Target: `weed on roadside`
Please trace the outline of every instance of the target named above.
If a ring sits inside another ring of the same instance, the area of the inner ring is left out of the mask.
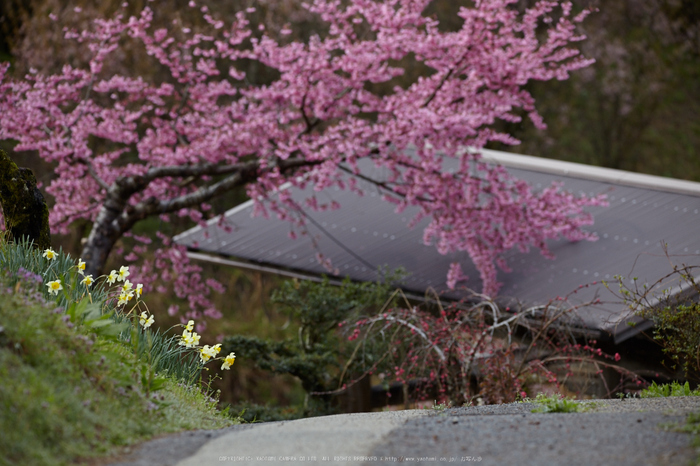
[[[451,402],[444,402],[444,401],[438,404],[436,400],[433,406],[432,405],[432,410],[439,412],[443,412],[447,409],[452,407],[452,406]]]
[[[530,411],[534,413],[574,413],[584,411],[584,406],[571,399],[566,398],[559,394],[549,395],[546,395],[540,392],[534,400],[523,400],[537,403],[539,406]]]

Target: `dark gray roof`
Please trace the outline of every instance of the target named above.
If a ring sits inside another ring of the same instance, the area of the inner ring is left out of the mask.
[[[503,298],[514,298],[526,306],[544,305],[557,296],[570,296],[568,302],[575,306],[600,298],[603,303],[577,310],[582,327],[612,335],[617,343],[650,326],[630,316],[626,304],[612,301],[613,295],[599,283],[603,280],[614,281],[614,276],[637,277],[639,283],[652,283],[672,269],[662,247],[665,242],[672,260],[700,266],[700,183],[689,182],[493,151],[482,151],[484,158],[505,165],[513,175],[529,182],[536,188],[548,187],[553,181],[563,181],[565,190],[588,195],[607,193],[610,206],[590,208],[596,222],[590,229],[598,234],[599,241],[574,243],[562,240],[549,243],[556,260],[545,259],[536,249],[525,255],[513,250],[506,255],[513,272],[499,272],[499,280],[503,285],[499,293]],[[457,253],[444,256],[422,242],[422,232],[427,220],[412,229],[406,227],[414,211],[395,214],[392,205],[382,200],[377,188],[358,182],[367,191],[363,198],[344,190],[329,190],[318,194],[319,200],[334,199],[342,205],[341,209],[321,212],[307,211],[308,234],[295,240],[289,239],[290,223],[275,218],[251,217],[253,202],[247,202],[225,213],[226,223],[234,229],[229,233],[216,226],[218,220],[212,220],[206,228],[195,227],[177,236],[174,241],[187,246],[194,258],[217,260],[231,259],[280,271],[284,270],[304,274],[330,274],[315,258],[319,251],[331,259],[338,276],[360,281],[377,280],[377,267],[403,268],[411,274],[404,282],[405,289],[422,295],[429,287],[441,292],[446,291],[446,273],[451,262],[459,261],[470,279],[466,285],[477,291],[481,288],[479,276],[466,253]],[[455,298],[464,296],[466,291],[451,291],[444,296]],[[299,189],[291,188],[294,199],[307,197]],[[570,295],[577,287],[596,282]],[[634,327],[627,326],[628,321],[641,322]]]

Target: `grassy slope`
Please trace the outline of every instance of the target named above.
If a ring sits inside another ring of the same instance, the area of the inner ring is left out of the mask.
[[[237,422],[216,410],[215,402],[196,389],[169,379],[162,389],[148,396],[144,392],[138,371],[144,363],[136,361],[130,349],[121,343],[92,335],[80,326],[73,326],[53,304],[48,304],[33,290],[24,290],[22,283],[11,288],[0,283],[0,433],[0,465],[41,465],[72,464],[81,459],[114,453],[116,447],[142,441],[155,435],[189,429],[210,429],[224,427]]]

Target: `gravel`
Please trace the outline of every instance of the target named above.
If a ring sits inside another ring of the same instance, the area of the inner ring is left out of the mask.
[[[674,429],[684,422],[688,413],[700,411],[700,397],[662,398],[583,401],[584,413],[532,413],[534,403],[522,403],[456,408],[339,415],[280,422],[240,425],[221,430],[187,432],[153,440],[100,464],[113,466],[210,465],[226,463],[247,464],[271,464],[378,465],[402,463],[419,464],[480,463],[486,465],[516,464],[521,465],[582,465],[601,464],[634,465],[691,464],[698,456],[698,452],[691,444],[692,436]]]
[[[386,464],[400,462],[416,464],[480,463],[484,465],[592,465],[599,464],[632,465],[690,464],[698,453],[692,448],[690,435],[673,430],[672,426],[683,422],[687,414],[700,409],[700,398],[678,398],[606,400],[583,403],[588,411],[576,413],[531,413],[537,405],[529,403],[449,409],[433,417],[412,420],[393,432],[387,440],[374,448],[371,456],[378,459],[371,464]]]

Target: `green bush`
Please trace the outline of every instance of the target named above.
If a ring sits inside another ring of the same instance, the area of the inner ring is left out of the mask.
[[[285,282],[272,296],[272,301],[281,305],[293,325],[298,327],[297,338],[275,341],[239,335],[227,337],[224,341],[224,352],[235,350],[238,355],[254,362],[260,369],[277,374],[290,374],[298,378],[307,394],[305,405],[299,408],[299,417],[336,413],[333,394],[342,391],[343,385],[363,376],[367,368],[378,362],[381,353],[387,351],[380,340],[363,342],[361,350],[342,333],[342,322],[355,320],[361,316],[375,314],[390,300],[392,287],[389,283],[396,280],[400,273],[395,273],[386,279],[384,283],[355,283],[346,278],[340,286],[332,285],[326,277],[321,283],[293,280]],[[257,407],[250,407],[259,420],[277,420],[279,413]],[[244,404],[235,406],[234,411],[244,408]]]
[[[671,359],[670,370],[682,369],[686,377],[697,378],[700,373],[700,304],[689,299],[700,294],[700,285],[695,280],[700,266],[673,265],[672,271],[652,283],[641,283],[636,277],[628,280],[621,276],[615,276],[619,286],[619,296],[637,316],[650,320],[655,324],[652,333],[654,340],[660,344],[664,353]]]
[[[667,306],[650,315],[656,325],[653,332],[653,338],[662,345],[664,351],[674,363],[671,368],[675,369],[679,364],[686,375],[700,372],[700,304],[696,303],[688,305],[678,305],[674,307]]]

